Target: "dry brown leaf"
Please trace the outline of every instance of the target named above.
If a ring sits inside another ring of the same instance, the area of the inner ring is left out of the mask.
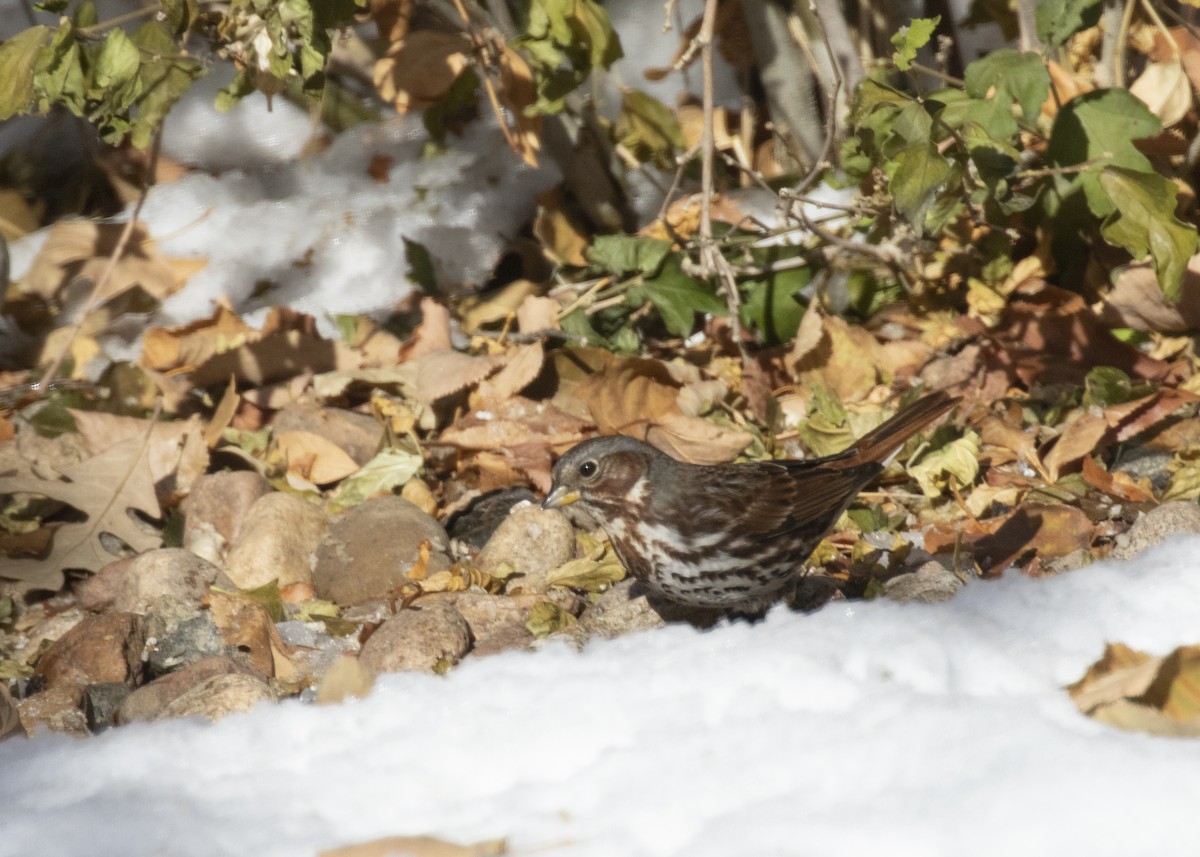
[[[1092,366],[1107,366],[1120,369],[1132,378],[1151,380],[1169,380],[1173,368],[1142,353],[1136,348],[1119,340],[1100,321],[1079,295],[1036,281],[1030,281],[1015,290],[996,329],[991,334],[1006,352],[1016,374],[1027,385],[1061,383],[1081,385]]]
[[[469,65],[470,39],[462,33],[422,30],[408,32],[402,40],[392,44],[385,55],[375,65],[373,81],[379,95],[401,114],[433,106],[444,96],[460,73]]]
[[[536,293],[538,286],[528,279],[518,279],[497,290],[491,291],[484,295],[464,299],[460,305],[461,326],[466,332],[472,333],[486,325],[508,320],[513,317],[520,306],[526,299]]]
[[[1029,503],[998,519],[981,523],[987,530],[986,534],[973,539],[973,549],[976,561],[985,572],[999,572],[1034,555],[1044,561],[1051,558],[1066,556],[1076,550],[1089,548],[1093,540],[1094,524],[1082,510],[1071,506]]]
[[[1184,405],[1200,401],[1200,397],[1177,388],[1164,388],[1146,397],[1109,407],[1097,414],[1092,410],[1084,411],[1062,431],[1054,445],[1043,459],[1048,474],[1053,481],[1085,457],[1103,450],[1112,444],[1130,439],[1170,416]]]
[[[194,387],[205,388],[226,383],[232,375],[242,385],[257,387],[292,379],[305,372],[316,374],[341,369],[358,368],[359,356],[340,342],[325,340],[317,332],[313,317],[277,306],[270,310],[260,331],[255,331],[228,309],[221,306],[211,318],[175,328],[154,328],[147,331],[140,364],[148,369],[172,373],[189,372]]]
[[[0,237],[7,241],[12,242],[24,237],[39,228],[41,220],[40,208],[44,209],[44,203],[35,208],[20,192],[10,188],[0,189]]]
[[[420,306],[422,319],[409,342],[402,347],[399,358],[399,363],[406,363],[426,354],[441,351],[453,350],[451,327],[451,315],[447,307],[431,298],[421,298]]]
[[[1085,456],[1082,461],[1082,476],[1087,483],[1101,492],[1125,501],[1137,503],[1154,501],[1155,496],[1148,477],[1135,478],[1122,471],[1110,472],[1102,467],[1090,456]]]
[[[204,439],[210,449],[215,448],[222,438],[224,430],[229,427],[237,412],[240,401],[237,391],[236,380],[231,377],[228,386],[204,431]]]
[[[537,212],[533,226],[533,231],[548,259],[558,265],[583,266],[587,263],[585,252],[590,244],[588,237],[572,221],[565,210],[561,190],[557,186],[539,195]]]
[[[1155,658],[1120,644],[1109,644],[1100,660],[1089,667],[1084,677],[1067,688],[1080,711],[1100,721],[1121,728],[1163,735],[1200,735],[1200,646],[1181,647],[1162,658]]]
[[[257,332],[244,323],[241,318],[228,307],[219,306],[211,317],[173,328],[154,327],[146,331],[143,337],[143,351],[139,363],[148,369],[163,372],[194,368],[222,352],[235,348],[252,339]]]
[[[16,703],[8,689],[6,682],[0,682],[0,739],[22,727]]]
[[[46,559],[22,559],[0,558],[0,577],[19,580],[35,588],[56,591],[62,587],[64,569],[97,570],[117,558],[104,547],[102,533],[112,534],[138,553],[161,545],[161,537],[135,522],[130,510],[140,511],[152,519],[161,518],[161,513],[148,460],[148,444],[145,436],[130,438],[109,447],[101,453],[62,471],[67,481],[40,479],[30,471],[8,476],[0,476],[0,494],[26,492],[44,495],[68,504],[89,517],[86,521],[61,524],[56,531],[52,551]]]
[[[408,33],[415,6],[415,0],[370,0],[369,6],[371,19],[375,22],[380,39],[389,44],[402,40]]]
[[[331,704],[344,702],[348,698],[367,698],[374,684],[375,674],[354,655],[345,654],[340,657],[328,668],[318,684],[316,696],[316,704]]]
[[[1130,327],[1138,330],[1167,333],[1182,333],[1200,327],[1200,254],[1189,259],[1179,300],[1176,304],[1166,301],[1150,263],[1132,263],[1116,276],[1113,286],[1098,310],[1099,317],[1106,324],[1113,327]]]
[[[184,421],[161,422],[92,411],[69,409],[87,449],[94,456],[116,443],[132,438],[148,438],[147,462],[161,503],[167,504],[174,498],[189,494],[193,483],[208,469],[209,451],[204,436],[203,419],[197,414]]]
[[[498,118],[510,121],[512,128],[507,136],[513,149],[528,166],[536,168],[538,164],[537,156],[540,146],[541,116],[528,114],[527,109],[537,101],[537,88],[531,70],[522,56],[501,40],[495,40],[494,45],[498,48],[499,66],[498,95],[508,110],[507,116]]]
[[[83,277],[98,282],[126,226],[118,223],[96,223],[88,221],[60,221],[52,227],[46,240],[21,282],[21,291],[41,296],[48,301],[55,301],[67,285]],[[136,287],[159,300],[179,290],[188,276],[205,263],[185,262],[179,269],[159,253],[143,225],[135,226],[130,240],[98,299],[103,302]]]
[[[480,384],[479,395],[484,402],[491,403],[502,401],[517,394],[535,380],[541,372],[544,360],[543,346],[539,341],[518,348],[515,354],[507,355],[505,366],[493,376]]]
[[[1150,63],[1129,87],[1129,92],[1141,100],[1161,121],[1163,128],[1169,128],[1182,120],[1188,113],[1193,103],[1193,93],[1182,64],[1179,60],[1171,60]]]
[[[416,397],[429,405],[440,399],[474,386],[500,368],[504,362],[499,358],[485,355],[475,356],[455,351],[439,351],[422,355],[413,362],[417,370]]]
[[[530,296],[523,301],[517,310],[517,320],[519,330],[524,333],[536,333],[547,330],[560,330],[560,304],[552,298],[537,296]]]
[[[360,466],[349,454],[331,441],[313,432],[296,430],[277,433],[273,439],[275,453],[281,457],[288,471],[321,486],[339,481],[357,470]]]
[[[893,371],[882,344],[867,330],[850,324],[839,318],[827,315],[814,304],[802,319],[791,355],[796,383],[802,395],[819,386],[832,391],[844,402],[859,401],[882,382],[890,382]]]
[[[695,415],[698,400],[712,398],[711,380],[702,379],[697,368],[642,358],[617,358],[609,355],[596,361],[600,368],[572,385],[560,384],[560,391],[555,400],[576,414],[582,407],[591,417],[602,434],[621,433],[647,441],[672,455],[693,463],[711,464],[729,461],[751,441],[749,435],[719,426]],[[592,359],[595,355],[581,349],[583,359]]]
[[[287,679],[295,675],[298,671],[267,610],[264,606],[238,594],[210,589],[209,605],[213,620],[227,644],[247,652],[252,666],[268,678]]]
[[[499,857],[508,853],[507,844],[503,839],[462,845],[427,836],[394,836],[363,843],[325,850],[319,853],[319,857]]]

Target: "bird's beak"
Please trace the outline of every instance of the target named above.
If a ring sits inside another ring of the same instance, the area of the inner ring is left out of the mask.
[[[581,497],[580,492],[569,490],[562,485],[553,489],[541,504],[542,509],[552,509],[561,507],[578,501]]]

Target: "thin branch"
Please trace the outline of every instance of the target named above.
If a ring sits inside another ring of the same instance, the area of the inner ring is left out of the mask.
[[[146,173],[132,212],[101,274],[96,280],[61,349],[35,386],[37,390],[47,390],[71,348],[89,314],[103,302],[99,296],[103,294],[120,260],[126,251],[155,175],[161,146],[162,127],[161,123],[154,131]]]

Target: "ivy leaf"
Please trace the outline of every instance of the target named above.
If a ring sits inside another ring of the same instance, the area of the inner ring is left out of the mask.
[[[588,260],[619,276],[632,273],[655,274],[669,254],[672,246],[670,242],[651,238],[619,235],[602,235],[597,237],[586,253]]]
[[[743,296],[740,309],[740,318],[744,324],[758,331],[766,344],[775,344],[788,341],[794,336],[806,309],[806,304],[800,299],[804,288],[811,282],[812,270],[809,266],[777,272],[761,279],[746,281],[740,285]],[[774,261],[774,255],[767,261]]]
[[[1037,4],[1036,15],[1036,31],[1040,40],[1053,48],[1063,45],[1070,37],[1081,30],[1094,26],[1098,22],[1102,9],[1101,0],[1043,0]]]
[[[965,75],[965,88],[968,95],[977,100],[974,116],[994,137],[1009,138],[1017,132],[1017,125],[1012,113],[1012,104],[1019,104],[1023,118],[1030,119],[1036,117],[1049,92],[1050,78],[1042,60],[1036,53],[1002,49],[973,62],[967,67]]]
[[[951,172],[950,163],[929,143],[911,145],[900,152],[893,161],[894,171],[890,186],[896,208],[913,226],[923,230],[925,216],[937,192],[943,185]]]
[[[25,30],[5,41],[0,47],[0,122],[16,114],[24,112],[32,105],[34,98],[33,83],[36,58],[49,39],[50,28],[46,26],[37,26]]]
[[[1137,259],[1150,254],[1160,289],[1168,300],[1177,300],[1181,294],[1184,275],[1188,260],[1196,253],[1200,243],[1195,227],[1182,222],[1175,215],[1177,189],[1173,182],[1158,174],[1113,168],[1102,171],[1098,178],[1099,184],[1113,207],[1101,226],[1101,234],[1106,241],[1127,250]]]
[[[898,69],[905,71],[909,70],[917,54],[918,50],[927,44],[940,21],[940,15],[930,19],[913,19],[909,25],[891,37],[891,41],[896,50],[893,56],[893,61]]]
[[[642,163],[651,162],[663,169],[671,169],[674,164],[674,152],[686,146],[682,131],[673,111],[651,96],[637,90],[628,90],[623,94],[621,109],[615,128],[616,139],[630,151]]]
[[[726,314],[727,310],[725,303],[714,294],[711,288],[684,274],[678,257],[672,256],[667,259],[658,275],[644,280],[642,286],[630,289],[629,298],[638,303],[649,300],[659,312],[668,331],[674,335],[684,337],[690,334],[694,326],[696,313]]]
[[[110,89],[121,87],[133,79],[138,70],[140,57],[137,48],[122,29],[113,28],[106,37],[95,66],[93,79],[95,84],[103,88]]]
[[[1141,101],[1124,89],[1108,89],[1082,94],[1065,104],[1055,119],[1046,156],[1054,166],[1072,166],[1091,160],[1110,157],[1110,165],[1146,172],[1152,171],[1151,162],[1134,147],[1133,141],[1153,135],[1161,129],[1161,123]]]

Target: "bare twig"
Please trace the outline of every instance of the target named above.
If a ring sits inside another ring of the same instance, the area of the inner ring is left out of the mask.
[[[716,275],[723,291],[730,318],[730,329],[745,364],[749,364],[750,358],[743,341],[740,319],[740,302],[735,274],[715,244],[713,236],[711,204],[714,191],[714,153],[715,149],[714,126],[713,40],[718,0],[706,0],[704,15],[700,31],[693,44],[699,44],[701,52],[703,92],[703,124],[701,145],[702,165],[702,194],[699,232],[700,266],[706,276]]]
[[[90,312],[97,308],[103,301],[100,297],[104,292],[120,260],[125,253],[137,224],[140,212],[145,202],[156,171],[162,136],[162,124],[154,131],[144,180],[130,216],[105,266],[89,294],[61,349],[34,387],[39,391],[48,389]]]

